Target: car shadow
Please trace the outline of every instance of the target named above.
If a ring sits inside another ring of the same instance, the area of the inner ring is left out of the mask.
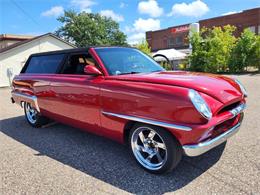
[[[62,163],[70,166],[85,173],[101,180],[116,187],[131,193],[152,194],[161,194],[167,192],[172,192],[185,186],[205,172],[219,160],[225,148],[225,143],[205,154],[198,157],[190,158],[184,157],[178,167],[171,173],[164,175],[155,175],[148,173],[138,166],[130,154],[127,147],[105,138],[96,136],[65,125],[60,124],[38,129],[30,127],[22,116],[1,120],[0,131],[6,135],[23,144],[37,151],[36,156],[40,156],[45,155]]]

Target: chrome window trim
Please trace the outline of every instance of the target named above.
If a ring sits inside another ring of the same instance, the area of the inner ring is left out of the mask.
[[[11,92],[13,100],[17,103],[20,104],[23,102],[27,102],[31,104],[32,104],[33,107],[39,112],[40,112],[40,109],[38,105],[37,97],[33,95],[21,94],[23,93],[17,92]]]
[[[154,120],[141,118],[139,117],[132,116],[119,114],[108,112],[102,111],[102,114],[109,116],[111,116],[128,120],[140,122],[157,126],[168,128],[176,129],[184,131],[190,131],[193,129],[190,127],[179,125],[167,123]]]

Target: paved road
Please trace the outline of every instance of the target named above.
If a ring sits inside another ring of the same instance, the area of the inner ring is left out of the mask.
[[[248,108],[246,112],[244,122],[239,132],[225,144],[199,157],[193,158],[185,157],[175,171],[170,174],[162,176],[151,175],[139,168],[129,154],[126,147],[106,139],[82,132],[74,128],[60,124],[38,129],[31,128],[24,119],[22,110],[16,105],[12,105],[9,100],[9,89],[0,89],[0,194],[97,194],[161,194],[165,193],[188,194],[260,194],[260,75],[243,75],[238,77],[244,84],[249,91]]]

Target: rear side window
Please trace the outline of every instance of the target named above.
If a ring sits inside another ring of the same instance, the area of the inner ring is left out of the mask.
[[[45,74],[52,73],[56,73],[64,57],[64,54],[59,54],[55,55],[37,56],[32,56],[27,67],[25,71],[25,73],[40,73]]]

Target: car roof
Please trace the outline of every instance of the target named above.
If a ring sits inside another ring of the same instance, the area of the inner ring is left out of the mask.
[[[32,54],[31,56],[38,56],[45,55],[60,54],[74,53],[77,52],[84,52],[88,51],[89,48],[76,48],[72,49],[67,49],[54,51],[44,52]]]
[[[53,51],[46,52],[36,53],[31,55],[32,57],[35,56],[49,55],[58,54],[66,54],[70,53],[85,52],[89,50],[89,48],[132,48],[134,47],[130,47],[114,46],[89,46],[91,47],[79,48],[68,49]]]

